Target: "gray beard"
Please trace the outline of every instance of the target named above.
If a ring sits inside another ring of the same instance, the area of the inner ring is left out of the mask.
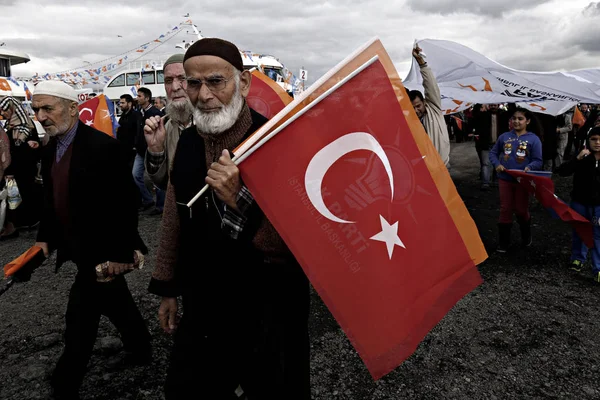
[[[175,102],[169,101],[166,107],[165,114],[172,120],[177,123],[182,124],[188,124],[192,115],[193,111],[193,107],[188,98],[184,102]]]
[[[237,89],[230,103],[226,105],[217,113],[204,113],[196,107],[194,108],[193,117],[197,130],[203,133],[216,136],[231,128],[237,120],[244,105],[244,99]]]

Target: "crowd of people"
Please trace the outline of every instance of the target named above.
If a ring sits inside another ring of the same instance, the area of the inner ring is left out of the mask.
[[[16,237],[20,228],[38,228],[36,245],[47,255],[56,250],[58,269],[65,261],[73,261],[78,271],[70,292],[66,313],[65,347],[51,378],[54,399],[76,399],[94,346],[101,314],[107,316],[119,331],[130,364],[148,364],[152,359],[151,337],[124,278],[148,251],[138,232],[138,214],[162,215],[161,230],[149,291],[161,298],[158,316],[162,329],[175,338],[165,386],[166,400],[185,399],[191,391],[200,399],[310,399],[309,343],[308,338],[309,282],[287,246],[254,200],[231,157],[231,151],[268,120],[246,104],[252,74],[244,70],[239,50],[233,43],[209,37],[192,44],[184,54],[175,54],[163,64],[166,99],[154,98],[148,88],[140,88],[136,99],[124,93],[118,101],[122,113],[115,139],[80,122],[75,90],[61,81],[43,81],[36,86],[32,101],[35,123],[13,97],[0,98],[0,113],[5,123],[0,126],[0,190],[14,179],[23,202],[8,214],[1,233],[2,241]],[[529,195],[505,170],[535,171],[545,169],[563,175],[575,175],[572,207],[594,223],[595,237],[599,238],[600,194],[600,120],[598,110],[581,104],[580,111],[587,121],[578,127],[571,113],[549,118],[512,105],[478,105],[459,117],[463,122],[460,131],[442,114],[440,90],[418,47],[412,52],[422,70],[425,92],[407,92],[418,117],[446,166],[450,169],[450,138],[473,140],[480,161],[482,190],[499,185],[500,204],[498,253],[508,252],[514,213],[520,228],[523,247],[532,243]],[[572,258],[572,268],[581,271],[589,251],[574,232]],[[592,265],[600,282],[600,249],[592,249]],[[211,189],[189,209],[187,204],[206,183]],[[108,264],[100,280],[96,266]]]
[[[481,189],[486,192],[493,186],[499,186],[500,210],[498,225],[498,253],[507,253],[511,244],[511,232],[515,216],[519,226],[522,246],[527,247],[532,244],[531,217],[529,210],[529,192],[506,170],[541,171],[566,176],[574,175],[570,207],[593,224],[594,247],[591,251],[591,268],[594,280],[600,284],[600,219],[600,108],[585,104],[581,104],[558,116],[532,112],[515,104],[477,104],[464,111],[454,115],[444,115],[441,109],[441,98],[440,91],[434,76],[421,54],[421,49],[417,47],[412,52],[420,67],[425,93],[414,90],[408,92],[412,104],[426,132],[449,170],[449,142],[452,137],[457,143],[473,139],[480,164]],[[574,229],[572,239],[571,269],[577,272],[584,272],[589,249]]]

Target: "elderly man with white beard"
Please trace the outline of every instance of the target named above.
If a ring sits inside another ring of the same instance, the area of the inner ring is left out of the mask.
[[[166,114],[163,118],[156,116],[148,118],[144,129],[145,137],[148,147],[145,159],[145,168],[150,178],[155,185],[162,190],[166,190],[170,170],[181,132],[192,124],[192,115],[193,107],[185,90],[187,85],[183,63],[184,54],[175,54],[168,58],[163,65],[164,79],[164,85],[167,96]]]
[[[266,122],[266,118],[249,108],[245,99],[250,90],[251,74],[244,70],[239,50],[231,43],[217,38],[205,38],[194,43],[185,53],[184,66],[187,78],[187,92],[194,107],[193,118],[195,125],[181,133],[170,176],[162,224],[161,238],[149,291],[162,297],[158,318],[166,333],[174,333],[174,346],[165,386],[166,400],[194,398],[221,399],[310,399],[308,323],[309,297],[308,280],[286,245],[256,203],[231,158],[231,151]],[[189,209],[186,205],[206,182],[211,189]],[[177,322],[178,296],[182,297],[184,308],[181,320]]]

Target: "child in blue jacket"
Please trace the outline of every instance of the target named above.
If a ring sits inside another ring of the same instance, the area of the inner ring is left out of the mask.
[[[489,158],[493,166],[498,173],[500,198],[499,235],[499,242],[497,250],[500,253],[506,253],[510,244],[510,236],[513,220],[513,213],[517,215],[517,220],[520,226],[522,245],[527,246],[532,244],[531,231],[531,219],[529,211],[529,193],[513,178],[505,170],[512,169],[531,171],[540,170],[543,164],[542,155],[542,144],[538,136],[530,131],[535,129],[531,126],[535,119],[532,113],[525,109],[517,108],[511,119],[513,129],[501,135],[496,142],[489,154]]]

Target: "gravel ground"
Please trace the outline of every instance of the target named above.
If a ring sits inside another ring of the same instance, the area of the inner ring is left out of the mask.
[[[312,387],[314,400],[347,399],[594,399],[600,398],[600,384],[597,378],[600,361],[600,321],[596,316],[600,290],[588,274],[573,274],[568,270],[570,231],[567,225],[551,218],[537,203],[532,201],[534,244],[527,252],[515,246],[509,254],[502,256],[492,253],[496,243],[496,223],[499,207],[497,189],[481,193],[477,179],[478,163],[473,143],[452,144],[452,174],[459,192],[477,224],[484,243],[490,252],[490,259],[479,267],[486,282],[464,298],[428,335],[411,358],[380,381],[374,382],[349,342],[317,295],[313,293],[310,326],[312,354]],[[56,275],[52,266],[46,265],[36,271],[29,282],[16,284],[0,298],[0,400],[45,399],[49,392],[48,377],[62,349],[62,336],[68,291],[74,277],[75,266],[68,264]],[[162,389],[171,341],[157,326],[158,299],[147,293],[153,258],[151,252],[149,266],[127,276],[130,288],[152,332],[155,358],[151,366],[126,369],[118,368],[122,346],[115,330],[107,320],[101,320],[97,344],[81,393],[84,400],[162,399]],[[0,265],[10,261],[33,244],[36,232],[23,232],[18,239],[0,243]],[[140,221],[140,231],[152,252],[157,244],[159,217],[144,217]],[[570,179],[557,178],[557,194],[566,200],[570,186]],[[519,236],[515,226],[513,233],[515,243]]]

